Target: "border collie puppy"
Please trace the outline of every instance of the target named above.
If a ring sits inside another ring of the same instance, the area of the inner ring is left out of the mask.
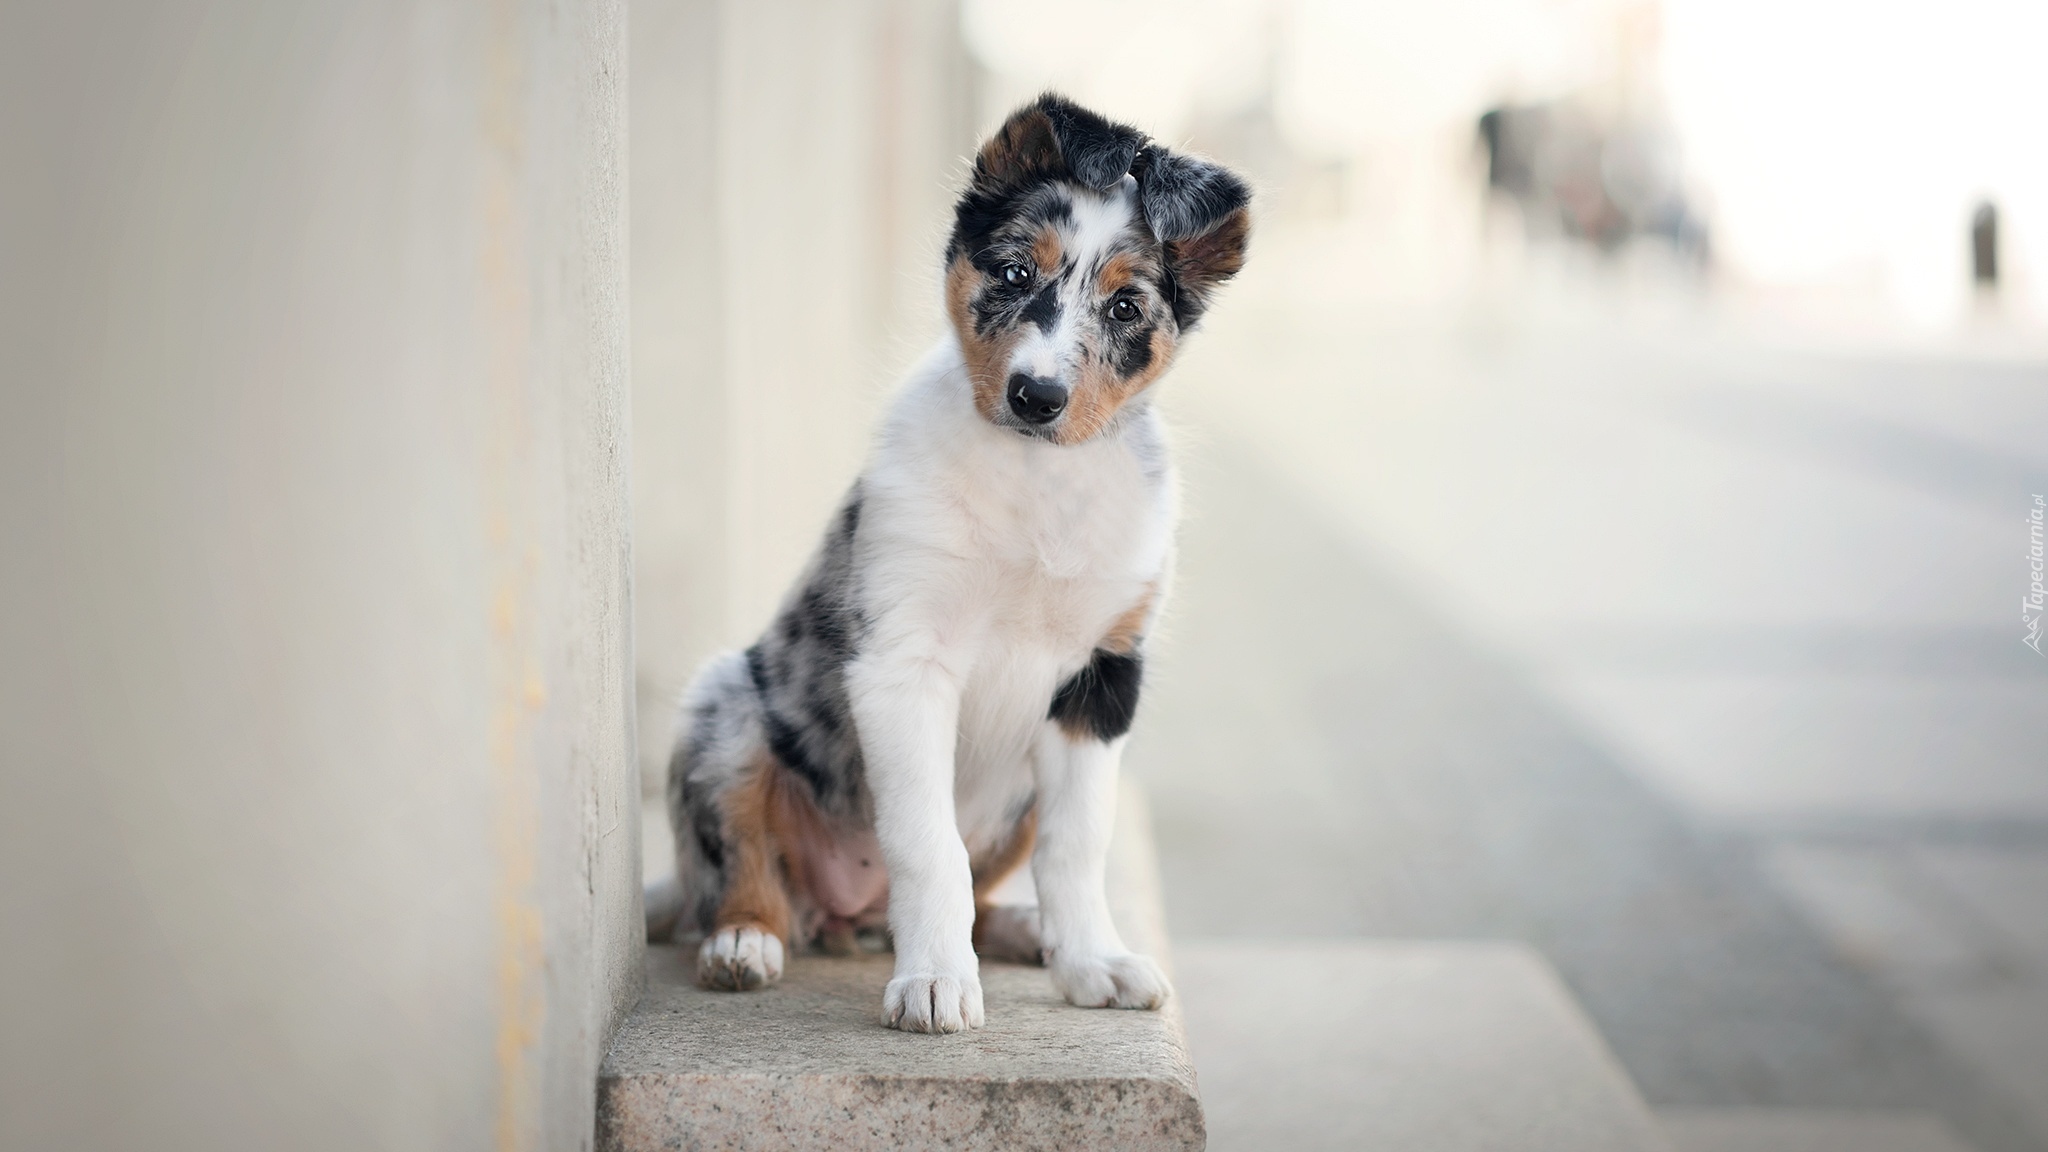
[[[1236,176],[1050,94],[1015,113],[979,151],[945,252],[944,295],[952,332],[911,372],[815,556],[757,645],[712,660],[686,696],[667,783],[685,928],[703,932],[698,977],[711,988],[752,989],[778,980],[788,948],[852,949],[857,931],[888,927],[896,961],[882,1004],[885,1023],[906,1030],[950,1034],[985,1022],[976,952],[1045,962],[1060,993],[1080,1007],[1156,1008],[1170,992],[1158,966],[1126,948],[1108,914],[1103,881],[1121,751],[1137,703],[1145,634],[1159,612],[1172,564],[1176,485],[1149,393],[1219,286],[1241,268],[1249,232],[1248,189]],[[993,908],[987,893],[1028,859],[1040,902],[1036,909]]]

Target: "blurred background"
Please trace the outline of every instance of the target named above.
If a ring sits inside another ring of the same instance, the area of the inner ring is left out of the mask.
[[[1347,1084],[1328,1018],[1217,1029],[1266,1002],[1205,983],[1193,958],[1238,941],[1520,940],[1545,956],[1680,1152],[2048,1152],[2048,660],[2039,651],[2048,418],[2048,7],[2035,0],[1849,3],[1844,0],[1357,0],[492,0],[24,0],[0,4],[0,1138],[0,1148],[564,1148],[591,1138],[597,1061],[641,988],[640,875],[668,867],[659,791],[678,696],[703,658],[756,637],[853,476],[892,384],[941,332],[937,275],[951,204],[980,135],[1047,86],[1243,171],[1257,188],[1251,260],[1159,387],[1186,485],[1182,561],[1126,762],[1148,796],[1214,1148],[1271,1148],[1277,1109],[1306,1146],[1349,1147],[1353,1108],[1308,1107],[1261,1076],[1308,1058]]]
[[[2033,141],[2048,98],[2048,7],[2011,0],[1875,5],[1816,0],[1466,0],[1428,5],[1307,0],[1010,4],[636,6],[633,20],[633,313],[640,744],[650,799],[663,769],[675,698],[702,657],[755,636],[849,479],[892,381],[937,332],[936,276],[950,202],[976,138],[1046,87],[1245,171],[1259,191],[1251,263],[1161,387],[1188,488],[1183,563],[1127,763],[1150,789],[1175,939],[1505,937],[1533,942],[1559,969],[1681,1148],[2048,1149],[2048,661],[2028,648],[2029,512],[2048,482],[2048,157]],[[1256,1105],[1229,1097],[1258,1056],[1204,1052],[1199,988],[1187,990],[1216,1147],[1259,1147]],[[650,868],[665,867],[658,804],[648,803]]]

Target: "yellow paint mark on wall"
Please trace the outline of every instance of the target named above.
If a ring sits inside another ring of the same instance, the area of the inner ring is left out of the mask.
[[[494,3],[479,108],[486,147],[479,271],[484,305],[480,328],[487,368],[486,519],[492,556],[490,687],[493,704],[490,734],[497,880],[494,906],[497,934],[495,1057],[499,1076],[494,1145],[502,1152],[536,1148],[542,1129],[534,1057],[545,1031],[545,923],[538,888],[539,792],[535,718],[547,702],[533,613],[538,552],[534,505],[534,437],[529,398],[532,376],[530,300],[524,231],[528,209],[523,192],[527,87],[519,13],[510,0]]]

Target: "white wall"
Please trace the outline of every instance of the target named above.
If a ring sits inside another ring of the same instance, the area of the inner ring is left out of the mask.
[[[664,773],[676,699],[705,656],[753,641],[817,541],[832,509],[858,471],[872,426],[892,383],[940,331],[940,259],[953,197],[972,147],[972,83],[951,0],[651,0],[634,6],[632,38],[635,511],[642,762],[650,786]]]
[[[0,925],[0,1148],[47,1149],[577,1148],[590,1142],[595,1061],[639,980],[625,340],[624,21],[619,0],[588,4],[241,3],[9,5],[0,10]]]

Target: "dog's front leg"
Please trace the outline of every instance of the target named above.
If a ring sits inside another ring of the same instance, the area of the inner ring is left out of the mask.
[[[972,938],[974,904],[969,855],[958,831],[953,792],[960,683],[935,659],[876,657],[860,660],[848,670],[849,693],[864,757],[866,777],[875,808],[876,829],[889,879],[889,921],[895,948],[895,974],[885,990],[884,1022],[907,1031],[956,1032],[984,1024],[983,1002]]]
[[[1170,991],[1163,972],[1151,958],[1129,951],[1111,919],[1105,889],[1107,854],[1114,821],[1122,737],[1106,741],[1087,735],[1076,736],[1057,723],[1046,724],[1036,754],[1038,838],[1033,858],[1033,876],[1039,897],[1043,953],[1055,986],[1070,1003],[1084,1007],[1158,1008]]]

